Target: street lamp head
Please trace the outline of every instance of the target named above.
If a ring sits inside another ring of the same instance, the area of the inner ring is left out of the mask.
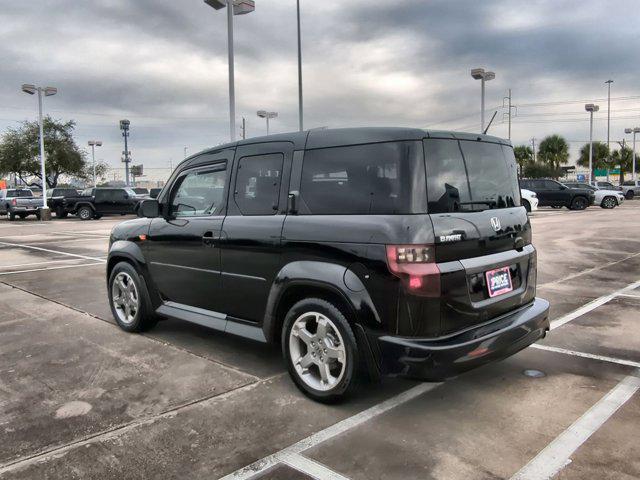
[[[47,96],[52,96],[56,94],[57,94],[57,88],[55,87],[45,87],[44,92],[46,97]]]
[[[98,146],[102,146],[102,141],[95,141],[95,145]]]
[[[261,118],[267,118],[272,119],[270,118],[275,118],[279,115],[278,114],[277,112],[270,112],[263,110],[259,110],[261,111],[257,111],[257,116]]]
[[[37,91],[37,87],[36,89],[35,85],[29,84],[23,84],[21,88],[23,92],[24,92],[31,95],[35,94]]]
[[[234,15],[242,15],[250,13],[255,10],[255,4],[254,0],[234,0],[233,5],[233,11]]]
[[[255,4],[254,0],[233,0],[233,15],[241,15],[250,13],[255,10]],[[227,0],[204,0],[204,3],[208,5],[217,10],[219,10],[227,6]]]
[[[586,104],[585,106],[585,110],[589,112],[595,112],[599,111],[599,106],[595,104]]]
[[[125,119],[121,120],[120,119],[119,125],[120,123],[120,129],[125,131],[129,130],[130,122],[129,120]]]
[[[609,84],[614,83],[614,81],[610,79],[604,82],[605,84]]]
[[[90,140],[89,142],[88,140],[88,145],[91,146],[102,146],[102,141],[94,140]]]
[[[495,73],[491,71],[487,72],[485,72],[485,78],[484,76],[485,81],[487,81],[495,79]]]
[[[633,129],[629,128],[625,128],[624,132],[626,133],[624,134],[629,134],[633,133]]]
[[[226,0],[204,0],[204,3],[212,7],[217,10],[224,8],[226,6],[227,2]]]
[[[485,74],[485,70],[482,68],[476,68],[471,70],[471,75],[474,79],[478,80],[483,78]]]

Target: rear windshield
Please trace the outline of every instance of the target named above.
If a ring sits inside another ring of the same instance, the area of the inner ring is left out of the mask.
[[[520,199],[515,160],[512,147],[486,142],[446,139],[428,139],[424,141],[427,177],[428,209],[430,213],[444,213],[506,208],[520,206]]]
[[[300,193],[301,200],[300,214],[391,214],[426,213],[425,179],[422,144],[418,140],[405,142],[392,142],[308,150],[304,156],[301,178]]]
[[[7,193],[7,197],[32,197],[33,195],[32,191],[30,190],[8,190]]]

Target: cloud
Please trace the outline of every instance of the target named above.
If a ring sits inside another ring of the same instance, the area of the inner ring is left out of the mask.
[[[558,132],[577,142],[586,139],[588,125],[580,103],[528,108],[527,103],[603,98],[606,94],[604,80],[614,77],[613,98],[638,95],[636,88],[640,65],[636,28],[640,17],[633,1],[541,1],[499,0],[371,2],[367,0],[302,2],[305,126],[399,125],[478,130],[479,121],[479,83],[469,77],[471,67],[482,66],[496,70],[497,79],[487,84],[487,107],[498,106],[510,87],[520,116],[514,120],[513,136],[515,143]],[[0,13],[0,129],[35,115],[34,99],[19,92],[19,85],[24,82],[57,85],[60,94],[46,99],[46,110],[58,118],[78,120],[78,141],[83,144],[92,137],[105,141],[99,156],[120,169],[121,136],[116,123],[125,116],[132,121],[131,144],[134,159],[162,177],[170,159],[175,165],[188,145],[190,153],[226,141],[228,134],[226,16],[199,1],[139,0],[106,0],[100,1],[43,0],[31,2],[9,2]],[[257,0],[256,12],[235,19],[236,87],[238,121],[246,116],[249,136],[264,134],[264,121],[254,116],[257,109],[277,110],[280,117],[271,123],[274,132],[297,129],[297,62],[294,0]],[[639,99],[613,100],[612,138],[621,138],[623,127],[640,122]],[[596,137],[606,138],[606,108],[602,108],[596,122]],[[507,136],[500,109],[492,132]],[[612,12],[626,12],[623,19]]]

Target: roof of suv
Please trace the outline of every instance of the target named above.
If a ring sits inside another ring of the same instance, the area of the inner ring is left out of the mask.
[[[468,140],[476,140],[512,145],[509,141],[498,137],[474,133],[468,133],[397,127],[361,127],[357,128],[321,129],[313,129],[301,132],[284,133],[258,137],[223,144],[197,153],[188,158],[183,162],[188,162],[203,153],[213,153],[238,146],[269,142],[288,142],[293,143],[295,149],[310,149],[383,142],[409,140],[420,140],[424,138],[442,138]]]

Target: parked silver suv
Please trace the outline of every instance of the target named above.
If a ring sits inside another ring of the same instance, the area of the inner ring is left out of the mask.
[[[632,180],[628,181],[624,181],[621,185],[623,192],[627,200],[634,198],[634,196],[640,195],[640,180]]]

